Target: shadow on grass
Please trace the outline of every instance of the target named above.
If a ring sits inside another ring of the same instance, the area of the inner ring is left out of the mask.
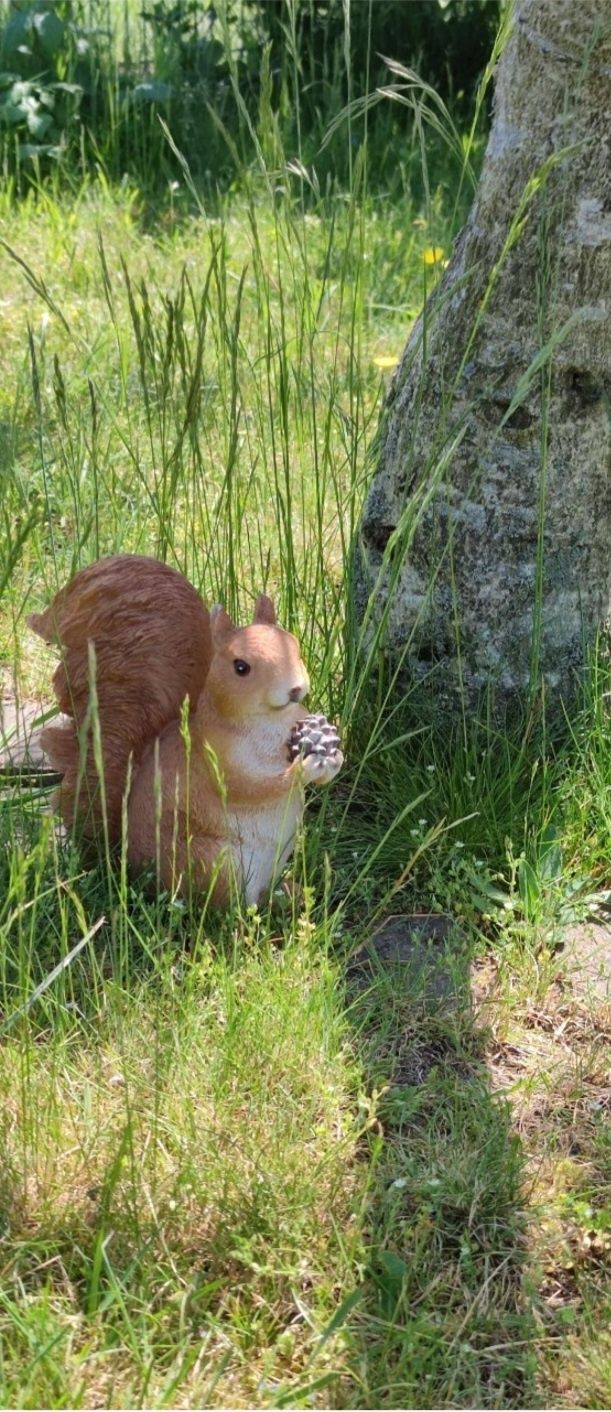
[[[365,1295],[351,1323],[351,1389],[344,1404],[365,1407],[533,1407],[535,1327],[524,1285],[525,1240],[521,1195],[521,1154],[506,1105],[492,1095],[484,1059],[486,1035],[474,1019],[469,992],[473,945],[441,917],[434,926],[422,921],[417,932],[403,919],[387,924],[351,964],[347,976],[351,1023],[356,1027],[370,1085],[378,1093],[377,1124],[371,1136],[372,1182],[365,1224],[370,1256]]]

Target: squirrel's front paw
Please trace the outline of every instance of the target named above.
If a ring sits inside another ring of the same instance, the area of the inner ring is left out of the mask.
[[[304,783],[322,785],[331,782],[341,769],[344,759],[343,753],[339,748],[325,754],[310,753],[300,761]]]

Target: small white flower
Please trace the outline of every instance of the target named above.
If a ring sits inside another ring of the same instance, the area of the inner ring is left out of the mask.
[[[471,783],[475,782],[476,776],[470,773],[467,773],[466,778],[467,781]]]
[[[465,845],[463,844],[465,843],[460,840],[455,840],[455,847],[458,849],[463,849]]]
[[[416,828],[412,828],[410,831],[410,835],[413,837],[418,837],[419,835],[419,830]]]
[[[435,772],[435,768],[436,768],[434,764],[430,764],[426,767],[427,771],[427,772],[431,773]]]
[[[427,824],[427,820],[424,818],[420,818],[418,821],[420,828],[424,828]]]
[[[408,1184],[407,1178],[400,1177],[394,1180],[391,1184],[391,1189],[403,1190]]]

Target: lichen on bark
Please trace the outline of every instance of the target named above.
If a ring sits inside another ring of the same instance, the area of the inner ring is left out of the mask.
[[[389,394],[381,428],[379,465],[366,502],[356,554],[355,596],[361,617],[373,592],[373,621],[387,605],[386,649],[391,659],[404,654],[403,672],[413,680],[434,677],[439,701],[451,710],[458,700],[472,706],[491,685],[498,701],[506,704],[543,679],[556,695],[568,695],[582,667],[585,647],[609,621],[611,600],[610,356],[611,352],[611,165],[609,107],[611,48],[607,0],[517,0],[510,35],[498,66],[491,131],[473,208],[442,279],[411,336]],[[418,507],[407,535],[395,532],[409,518],[410,506]]]

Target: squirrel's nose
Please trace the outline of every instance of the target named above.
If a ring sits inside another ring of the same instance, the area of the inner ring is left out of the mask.
[[[307,693],[308,688],[306,684],[302,684],[291,689],[289,695],[290,702],[299,702],[303,700]]]

